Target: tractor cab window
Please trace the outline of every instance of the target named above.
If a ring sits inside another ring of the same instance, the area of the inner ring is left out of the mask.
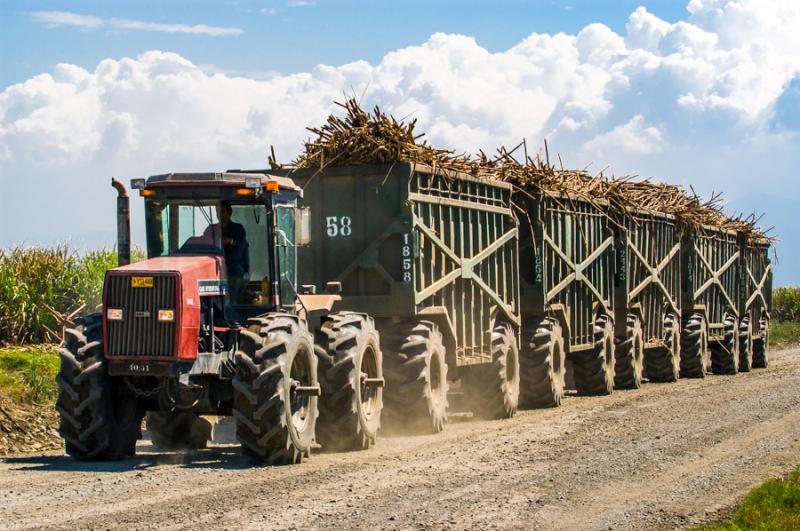
[[[264,204],[234,204],[215,201],[180,200],[160,201],[146,201],[148,256],[213,255],[223,256],[225,260],[228,287],[227,294],[229,304],[240,305],[267,305],[271,304],[270,257],[270,243],[268,237],[268,214]]]
[[[294,304],[295,297],[296,269],[295,224],[295,209],[286,207],[276,207],[275,211],[276,221],[277,257],[279,273],[279,280],[281,303],[285,306],[290,306]]]

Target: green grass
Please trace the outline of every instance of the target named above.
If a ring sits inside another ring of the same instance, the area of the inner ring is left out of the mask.
[[[732,518],[720,525],[702,528],[717,531],[762,530],[793,530],[800,529],[800,468],[796,468],[787,478],[769,480],[750,492]]]
[[[0,396],[7,396],[18,402],[35,403],[42,404],[55,401],[57,391],[55,377],[59,368],[59,358],[53,346],[48,345],[40,347],[31,346],[23,347],[11,347],[0,349]]]
[[[770,348],[778,348],[790,345],[800,345],[800,322],[776,322],[770,324]]]

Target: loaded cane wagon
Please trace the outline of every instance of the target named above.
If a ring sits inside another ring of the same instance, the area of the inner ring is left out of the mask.
[[[298,253],[300,291],[321,291],[332,280],[341,288],[341,300],[334,305],[337,310],[367,313],[373,317],[381,337],[386,385],[384,392],[385,416],[389,423],[439,431],[447,418],[447,382],[460,380],[476,415],[486,418],[511,417],[517,410],[520,380],[518,342],[520,323],[517,245],[518,229],[512,210],[510,185],[412,163],[400,162],[389,165],[356,165],[336,167],[268,170],[290,178],[304,189],[302,204],[311,208],[312,243]]]
[[[560,405],[565,385],[572,386],[582,395],[611,394],[614,384],[614,235],[610,219],[599,202],[590,202],[580,198],[543,190],[516,193],[515,201],[520,212],[520,261],[521,309],[523,320],[521,363],[524,383],[521,391],[524,404],[531,406],[546,407]]]

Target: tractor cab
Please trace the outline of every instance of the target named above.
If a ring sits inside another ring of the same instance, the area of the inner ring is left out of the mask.
[[[251,316],[294,307],[297,281],[296,246],[306,244],[308,240],[308,209],[297,208],[297,199],[302,196],[302,190],[289,179],[261,174],[197,173],[172,173],[132,181],[132,185],[144,199],[148,258],[210,257],[220,266],[212,278],[198,279],[198,296],[215,293],[223,296],[215,300],[217,313],[216,322],[241,323]]]

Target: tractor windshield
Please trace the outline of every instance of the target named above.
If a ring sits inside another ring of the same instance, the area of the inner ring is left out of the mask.
[[[265,204],[239,204],[209,200],[190,200],[146,200],[147,244],[149,257],[164,256],[211,254],[221,255],[225,258],[228,286],[228,296],[230,304],[259,305],[270,305],[270,254],[271,246],[268,237],[269,218]]]

